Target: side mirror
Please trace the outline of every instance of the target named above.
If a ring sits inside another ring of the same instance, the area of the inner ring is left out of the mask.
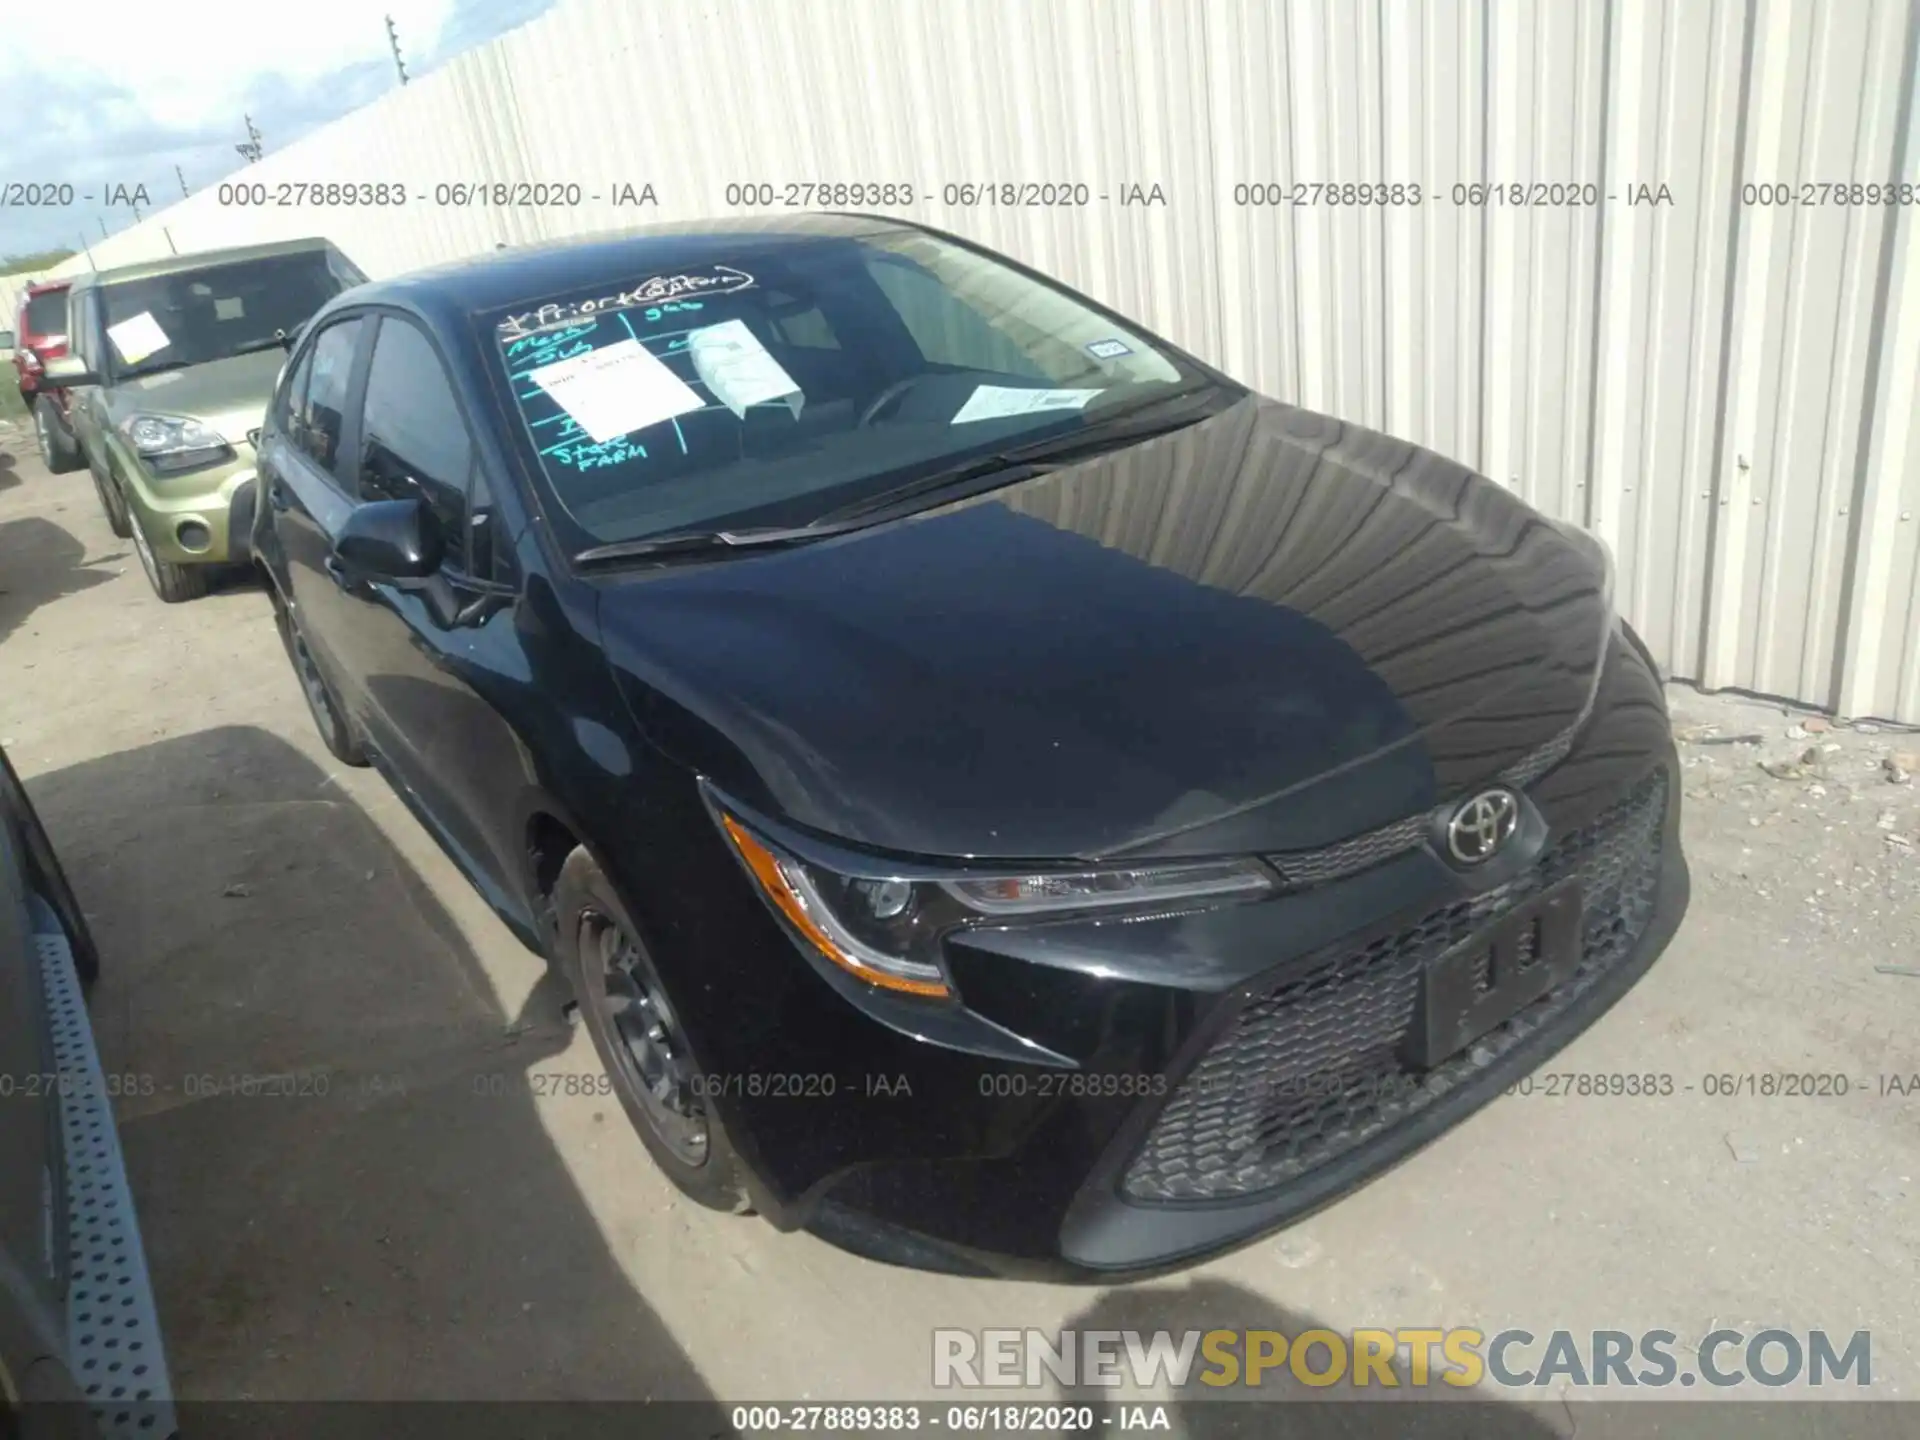
[[[378,501],[362,504],[348,516],[333,545],[342,568],[359,578],[400,584],[425,580],[439,571],[444,557],[444,536],[438,521],[423,501],[412,499]]]
[[[43,372],[48,383],[60,388],[99,385],[101,380],[98,374],[87,369],[86,362],[79,357],[70,354],[45,362]]]

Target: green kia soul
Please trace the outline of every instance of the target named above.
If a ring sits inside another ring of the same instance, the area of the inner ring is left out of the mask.
[[[215,567],[246,562],[255,495],[253,450],[248,434],[259,426],[293,335],[327,300],[367,279],[331,242],[313,238],[176,256],[79,276],[69,292],[69,356],[49,365],[48,376],[70,390],[74,432],[114,534],[132,539],[145,572],[162,600],[175,602],[203,595]]]

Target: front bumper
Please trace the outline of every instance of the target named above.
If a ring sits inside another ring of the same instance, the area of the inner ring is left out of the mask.
[[[181,476],[153,476],[128,453],[115,455],[132,522],[139,525],[157,560],[176,565],[245,563],[250,555],[250,532],[255,474],[250,451],[223,465]],[[182,541],[182,528],[198,525],[205,532],[205,543],[196,549]]]
[[[1037,1066],[929,1042],[849,1001],[796,963],[792,943],[760,906],[675,914],[663,961],[699,954],[699,980],[679,1002],[723,1125],[757,1179],[762,1214],[873,1258],[956,1273],[1100,1281],[1155,1273],[1252,1240],[1356,1187],[1484,1104],[1596,1020],[1660,955],[1685,913],[1689,881],[1679,842],[1680,776],[1656,676],[1626,639],[1614,643],[1593,714],[1563,759],[1526,791],[1541,822],[1536,848],[1503,874],[1464,877],[1422,846],[1305,892],[1186,916],[976,932],[948,949],[954,983],[970,1012],[1068,1063]],[[1423,967],[1570,875],[1590,889],[1578,971],[1450,1061],[1413,1073],[1396,1061]],[[1619,864],[1603,874],[1590,865],[1597,844]],[[681,893],[717,893],[712,878]]]

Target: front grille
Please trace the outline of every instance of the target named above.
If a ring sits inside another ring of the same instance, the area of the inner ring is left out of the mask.
[[[1245,1196],[1284,1184],[1405,1122],[1535,1032],[1631,952],[1653,914],[1660,867],[1668,778],[1658,769],[1593,821],[1558,840],[1529,872],[1490,891],[1435,910],[1398,932],[1321,961],[1244,1004],[1227,1033],[1180,1082],[1125,1176],[1124,1191],[1133,1198],[1164,1202],[1217,1200]],[[1414,1018],[1421,972],[1429,963],[1545,889],[1576,876],[1585,904],[1580,961],[1569,979],[1435,1069],[1414,1071],[1400,1060],[1401,1042]]]
[[[1265,857],[1290,890],[1305,890],[1370,868],[1422,844],[1429,822],[1429,816],[1416,814],[1354,837],[1313,850],[1274,853]],[[1493,782],[1521,789],[1528,787],[1562,761],[1570,751],[1579,728],[1576,723],[1499,774]]]

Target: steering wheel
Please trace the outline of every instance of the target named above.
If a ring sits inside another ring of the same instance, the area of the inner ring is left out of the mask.
[[[894,405],[909,390],[917,385],[926,377],[924,373],[905,377],[888,385],[861,411],[856,423],[856,428],[866,428],[872,425],[880,414]]]

